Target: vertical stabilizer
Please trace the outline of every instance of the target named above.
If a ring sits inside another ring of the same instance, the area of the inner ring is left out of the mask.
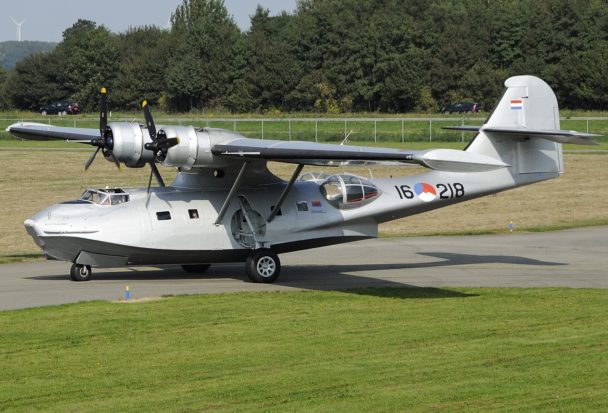
[[[515,176],[523,174],[548,174],[557,175],[563,172],[563,165],[561,144],[525,131],[556,131],[560,130],[558,104],[554,92],[543,80],[532,76],[516,76],[510,78],[505,82],[506,90],[495,109],[481,129],[479,133],[466,150],[472,152],[496,158],[512,166],[511,173]]]

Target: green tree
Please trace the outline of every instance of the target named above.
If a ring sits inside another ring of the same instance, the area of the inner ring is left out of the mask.
[[[246,81],[251,84],[251,93],[256,98],[258,108],[285,107],[285,97],[296,85],[301,76],[299,65],[288,34],[291,29],[293,17],[284,13],[275,17],[269,17],[269,10],[258,7],[256,12],[251,18],[251,27],[247,37],[247,43],[249,47],[248,66],[245,77]]]
[[[184,0],[172,16],[171,44],[173,45],[173,53],[168,61],[167,84],[167,93],[171,106],[179,110],[190,110],[196,107],[218,107],[224,104],[230,86],[238,76],[238,43],[242,35],[226,8],[222,0]]]
[[[8,71],[0,66],[0,110],[8,110],[11,106],[10,100],[8,98],[6,87],[6,83],[8,76]]]
[[[170,55],[169,33],[156,27],[146,26],[131,29],[116,37],[116,45],[119,55],[117,65],[116,77],[113,90],[110,98],[112,103],[118,107],[133,110],[140,110],[142,100],[146,98],[151,105],[157,105],[166,89],[167,62]]]
[[[41,53],[32,55],[16,64],[15,68],[9,75],[5,82],[4,90],[11,106],[23,110],[30,110],[37,111],[41,105],[47,104],[53,101],[65,98],[68,93],[66,89],[62,87],[62,65],[55,54],[51,53]]]
[[[117,59],[118,55],[113,36],[105,26],[97,26],[95,22],[84,20],[79,20],[72,26],[63,32],[63,41],[55,48],[56,55],[62,64],[65,87],[71,97],[77,100],[85,110],[94,110],[98,108],[100,86],[112,86],[117,72]]]

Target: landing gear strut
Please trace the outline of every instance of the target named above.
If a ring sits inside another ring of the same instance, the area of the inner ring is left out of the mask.
[[[92,271],[90,265],[85,265],[73,263],[71,267],[70,276],[71,280],[76,281],[88,281],[91,279]]]
[[[262,248],[263,249],[254,250],[247,259],[246,264],[246,271],[248,276],[252,282],[261,283],[270,283],[274,282],[280,273],[281,265],[278,256],[272,251],[270,249]]]

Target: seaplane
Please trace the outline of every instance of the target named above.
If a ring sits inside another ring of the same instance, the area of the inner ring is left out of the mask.
[[[215,263],[244,262],[246,275],[253,282],[272,283],[282,271],[278,254],[378,237],[378,224],[522,186],[559,177],[564,171],[562,144],[594,144],[591,138],[598,135],[561,129],[558,105],[554,92],[543,80],[532,76],[514,76],[505,81],[505,93],[483,126],[460,126],[449,128],[477,134],[464,150],[434,149],[415,151],[403,149],[317,143],[313,142],[251,139],[231,131],[207,127],[156,125],[147,102],[142,104],[145,123],[108,122],[107,90],[101,89],[99,129],[57,127],[36,123],[14,123],[6,130],[18,139],[78,141],[96,148],[84,166],[89,169],[99,151],[107,161],[130,168],[150,167],[148,188],[93,188],[84,190],[81,198],[50,206],[25,221],[25,229],[48,257],[71,262],[70,278],[75,281],[91,280],[92,268],[179,264],[186,272],[203,273]],[[339,172],[340,165],[420,165],[429,169],[420,175],[374,179]],[[269,161],[291,164],[295,168],[288,181],[278,178],[266,167]],[[157,165],[177,169],[176,178],[170,185],[166,185]],[[334,174],[302,173],[303,167],[308,166],[337,167]],[[154,175],[159,186],[150,186]]]

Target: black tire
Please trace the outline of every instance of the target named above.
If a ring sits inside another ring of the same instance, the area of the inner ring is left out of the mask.
[[[246,271],[249,278],[252,282],[259,283],[273,283],[280,274],[281,266],[279,258],[274,252],[269,249],[259,249],[252,252],[247,259],[246,266]]]
[[[182,269],[187,273],[200,273],[200,274],[204,273],[210,268],[211,264],[198,264],[196,265],[182,265]]]
[[[73,264],[70,271],[70,276],[71,280],[76,281],[88,281],[91,279],[92,271],[90,265]]]

